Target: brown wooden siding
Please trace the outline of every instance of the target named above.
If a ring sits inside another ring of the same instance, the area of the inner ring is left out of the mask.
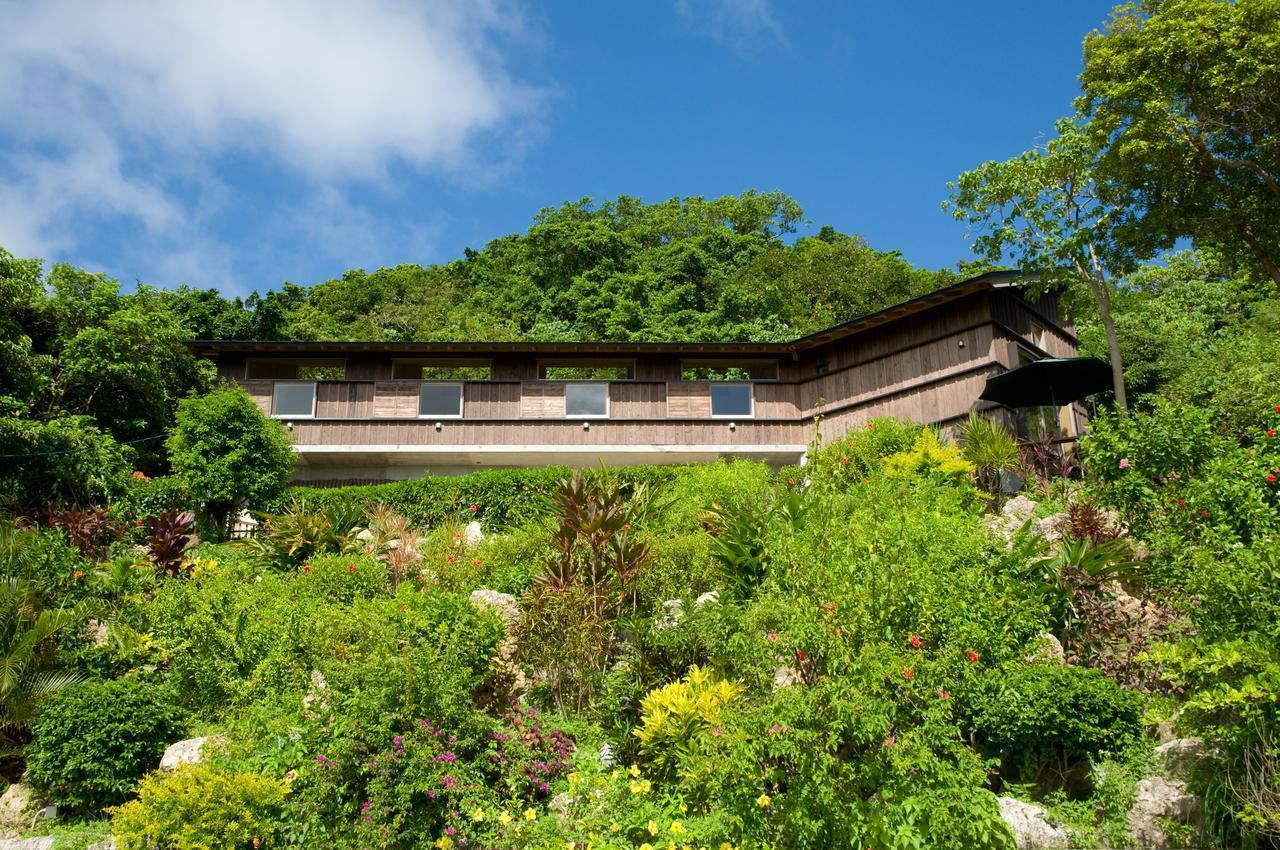
[[[565,392],[563,383],[551,382],[529,381],[522,385],[520,416],[527,419],[548,418],[564,419],[565,415]]]
[[[762,445],[801,445],[805,443],[808,423],[803,421],[747,420],[737,423],[732,431],[724,421],[634,420],[592,420],[588,431],[583,429],[579,421],[560,419],[554,420],[527,420],[485,421],[451,420],[444,422],[439,432],[429,421],[339,420],[302,420],[294,422],[294,443],[301,446],[352,445],[381,446],[385,445],[508,446],[535,445],[633,445],[722,446],[741,445],[744,449]]]
[[[665,418],[667,414],[667,391],[665,382],[638,382],[616,382],[609,385],[610,400],[609,419]]]
[[[711,416],[710,387],[709,382],[694,382],[672,381],[667,383],[667,400],[668,416],[672,418],[702,418]]]
[[[242,385],[263,412],[270,415],[272,401],[274,382],[270,381],[240,381]]]
[[[464,400],[463,415],[467,418],[516,418],[520,416],[521,406],[521,385],[517,382],[473,382],[464,384]]]
[[[379,381],[374,383],[374,416],[381,418],[417,418],[418,412],[420,382],[396,381]]]
[[[367,418],[375,415],[375,384],[366,382],[318,382],[317,387],[315,414],[317,418]],[[416,416],[416,400],[414,412]]]

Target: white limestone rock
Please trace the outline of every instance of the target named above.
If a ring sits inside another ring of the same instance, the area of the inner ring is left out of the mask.
[[[1196,796],[1188,792],[1186,782],[1156,776],[1145,778],[1139,782],[1136,789],[1135,800],[1128,813],[1128,820],[1133,840],[1138,847],[1162,850],[1170,846],[1170,840],[1165,831],[1165,822],[1194,825],[1199,823],[1201,813],[1200,802]]]
[[[1000,513],[988,516],[983,519],[984,524],[995,536],[1007,542],[1011,541],[1014,535],[1032,516],[1036,507],[1036,503],[1024,495],[1018,495],[1005,502],[1001,509]]]
[[[1029,663],[1036,663],[1062,665],[1066,663],[1065,651],[1061,642],[1056,636],[1048,632],[1041,632],[1031,642],[1033,652],[1024,659]]]
[[[159,764],[159,771],[171,771],[183,764],[197,764],[201,762],[203,749],[208,740],[206,736],[202,736],[177,742],[169,746],[165,751]]]
[[[478,589],[471,592],[469,600],[472,605],[481,610],[494,610],[509,628],[519,621],[519,609],[517,601],[513,595],[487,589]]]
[[[43,804],[32,787],[24,782],[18,782],[9,786],[0,799],[0,828],[18,830],[30,829],[33,821]]]
[[[1201,761],[1218,756],[1217,751],[1202,739],[1193,737],[1169,740],[1156,747],[1155,754],[1160,765],[1164,776],[1174,779],[1186,780]]]
[[[0,839],[0,850],[52,850],[56,839],[52,836],[43,836],[23,839],[17,838],[8,838]],[[30,828],[29,822],[26,827]]]
[[[480,523],[473,520],[466,525],[462,534],[463,544],[468,547],[474,546],[484,541],[485,537]]]
[[[1016,850],[1039,850],[1050,848],[1067,848],[1069,844],[1069,836],[1066,830],[1049,822],[1047,818],[1045,809],[1037,805],[1021,801],[1011,797],[1001,796],[997,800],[1001,817],[1014,833]]]
[[[795,668],[788,666],[779,666],[774,670],[773,686],[774,690],[801,684],[803,680],[801,673]]]
[[[709,604],[719,604],[720,600],[720,596],[719,591],[709,591],[698,596],[694,604],[695,609],[699,609]]]
[[[673,599],[662,602],[662,608],[663,612],[654,624],[654,630],[663,630],[677,628],[684,615],[683,601],[679,599]]]

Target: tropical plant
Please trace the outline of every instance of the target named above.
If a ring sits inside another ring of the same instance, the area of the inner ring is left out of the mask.
[[[70,543],[86,557],[103,558],[112,541],[120,539],[126,531],[126,526],[106,508],[93,504],[83,507],[75,505],[65,509],[49,503],[35,515],[38,523],[44,527],[61,529],[66,533]]]
[[[682,759],[688,760],[703,745],[704,736],[716,736],[725,715],[743,694],[743,685],[715,676],[712,672],[694,665],[683,679],[651,691],[642,700],[640,726],[632,733],[639,739],[642,753],[660,776],[674,777]]]
[[[910,450],[890,455],[884,459],[886,470],[892,475],[903,477],[923,477],[935,481],[956,483],[967,480],[974,467],[956,446],[944,443],[934,428],[925,428],[917,436]]]
[[[959,444],[966,459],[974,466],[976,479],[980,488],[989,493],[997,494],[1001,491],[1000,473],[1016,468],[1019,461],[1017,441],[1009,431],[994,419],[972,411],[967,419],[959,426]]]
[[[775,493],[769,502],[740,502],[734,508],[713,503],[707,511],[704,526],[711,539],[711,556],[721,567],[724,579],[740,599],[749,600],[764,580],[767,562],[765,538],[770,527],[782,527],[794,532],[800,528],[811,508],[811,497],[808,489],[788,485],[781,493]]]
[[[83,623],[96,612],[97,606],[89,600],[54,609],[44,607],[37,586],[29,581],[8,577],[0,579],[0,746],[0,754],[12,755],[15,746],[23,741],[42,700],[61,689],[82,680],[82,675],[76,671],[58,667],[56,636]]]
[[[177,575],[180,571],[189,550],[199,544],[199,537],[194,533],[195,517],[193,512],[170,509],[150,518],[147,523],[148,535],[144,542],[150,559],[161,573]]]
[[[296,565],[320,554],[340,552],[347,544],[347,537],[335,529],[332,521],[327,514],[307,511],[306,501],[300,500],[290,504],[283,513],[261,513],[258,533],[245,544],[265,564],[275,566]]]

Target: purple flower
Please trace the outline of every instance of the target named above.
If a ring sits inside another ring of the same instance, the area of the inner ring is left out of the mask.
[[[326,756],[322,754],[316,756],[316,762],[323,765],[326,761]]]

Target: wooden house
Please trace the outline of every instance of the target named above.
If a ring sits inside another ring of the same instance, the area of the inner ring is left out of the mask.
[[[1025,298],[1015,272],[984,275],[793,341],[775,343],[405,342],[197,341],[189,345],[196,354],[215,360],[220,377],[243,385],[266,413],[289,424],[298,457],[295,480],[320,484],[382,481],[495,467],[699,462],[729,456],[759,459],[777,465],[802,462],[818,420],[824,440],[834,439],[874,417],[896,416],[947,427],[989,404],[977,401],[987,377],[1042,357],[1074,357],[1078,344],[1053,295]],[[1077,411],[1070,407],[1053,413],[1064,434],[1075,435]],[[998,411],[1014,423],[1013,411]]]

